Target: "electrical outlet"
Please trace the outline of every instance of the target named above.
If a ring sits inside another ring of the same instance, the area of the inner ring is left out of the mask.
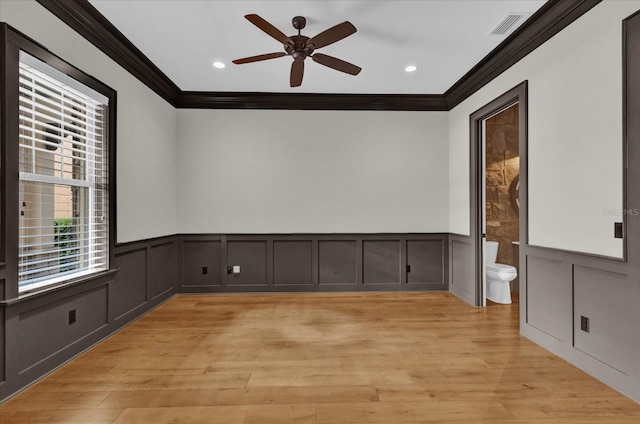
[[[411,265],[406,265],[406,271],[407,273],[411,272]]]
[[[76,321],[76,309],[74,309],[68,311],[68,324],[70,325],[75,323]]]
[[[590,332],[589,327],[589,318],[584,316],[581,316],[580,319],[581,330],[586,332],[588,333]]]
[[[233,266],[233,274],[240,274],[240,266]]]
[[[208,273],[208,267],[204,266],[202,268],[202,273],[203,275],[207,275]]]
[[[227,273],[228,275],[233,274],[233,266],[227,266]]]

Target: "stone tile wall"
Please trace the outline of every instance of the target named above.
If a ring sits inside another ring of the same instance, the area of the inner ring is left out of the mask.
[[[509,188],[515,177],[519,175],[518,113],[518,104],[493,117],[486,121],[486,226],[487,240],[494,240],[500,243],[497,262],[516,266],[513,252],[512,241],[519,240],[519,223],[518,214],[514,208],[510,197]]]

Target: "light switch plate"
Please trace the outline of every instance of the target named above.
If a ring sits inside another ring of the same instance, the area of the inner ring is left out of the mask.
[[[240,272],[240,266],[233,266],[233,274],[239,274]]]
[[[624,235],[623,230],[623,223],[621,222],[617,222],[615,223],[614,224],[614,237],[617,238],[623,238]]]

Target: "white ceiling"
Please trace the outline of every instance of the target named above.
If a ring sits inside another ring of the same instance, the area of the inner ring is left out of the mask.
[[[509,13],[534,12],[544,4],[545,0],[445,0],[293,1],[169,0],[89,0],[93,5],[172,80],[183,90],[204,91],[339,93],[368,94],[442,94],[508,36],[488,35]],[[240,65],[231,64],[233,59],[284,50],[282,45],[246,20],[243,15],[256,13],[286,34],[293,35],[297,32],[291,25],[291,18],[299,14],[307,19],[307,26],[301,33],[310,37],[347,19],[358,29],[356,33],[318,51],[358,65],[364,70],[356,77],[323,66],[307,59],[302,87],[289,88],[290,57]],[[415,73],[405,73],[404,68],[411,63],[419,67]],[[214,61],[223,61],[228,66],[220,70],[211,66]]]

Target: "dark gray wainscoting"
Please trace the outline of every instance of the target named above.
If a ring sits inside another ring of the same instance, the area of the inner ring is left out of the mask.
[[[624,56],[623,65],[624,96],[623,131],[623,206],[624,212],[620,216],[624,230],[623,247],[624,259],[610,258],[520,244],[520,321],[522,334],[640,403],[640,306],[640,217],[637,212],[640,207],[640,137],[640,77],[640,11],[623,21]],[[588,328],[582,329],[582,317],[589,318]]]
[[[0,301],[0,338],[0,401],[6,399],[50,372],[175,294],[177,285],[177,236],[171,236],[119,245],[115,249],[115,262],[111,267],[117,270],[83,282],[38,294]],[[75,322],[71,322],[69,314],[75,314]],[[4,277],[4,270],[0,270],[0,277]]]
[[[5,329],[4,331],[6,318],[5,315],[5,309],[0,307],[0,387],[4,385],[5,379]],[[4,284],[4,280],[0,280],[0,283]]]
[[[119,270],[114,281],[110,301],[110,318],[115,322],[125,324],[175,294],[178,286],[177,277],[177,256],[178,248],[177,237],[173,235],[117,245],[115,255],[115,267]]]
[[[637,396],[636,370],[640,337],[637,325],[636,282],[629,277],[630,268],[628,263],[624,261],[527,245],[520,245],[521,262],[520,284],[521,330],[522,334],[633,398]],[[581,316],[589,319],[588,331],[581,329]]]
[[[449,234],[449,254],[450,292],[472,305],[476,305],[476,282],[474,264],[474,260],[475,250],[472,237],[455,234]]]
[[[448,234],[286,234],[244,235],[184,234],[178,236],[180,292],[193,293],[232,292],[276,292],[410,290],[449,290]],[[228,273],[228,267],[240,267],[240,273]]]

